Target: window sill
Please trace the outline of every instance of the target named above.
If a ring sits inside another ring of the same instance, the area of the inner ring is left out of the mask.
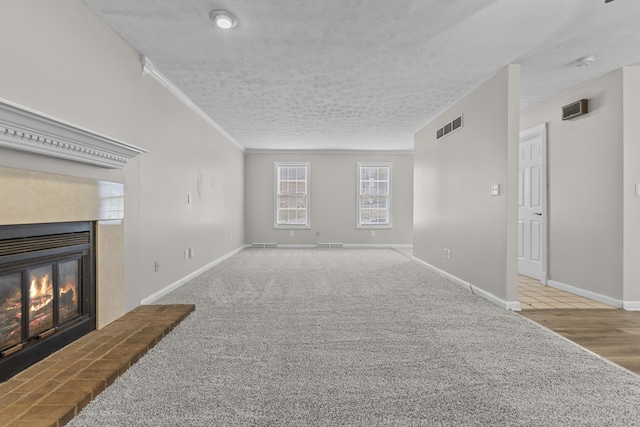
[[[275,225],[274,228],[276,230],[298,230],[303,229],[303,230],[307,229],[311,229],[311,225]]]
[[[392,224],[377,225],[369,224],[358,224],[356,228],[359,229],[391,229],[393,228]]]

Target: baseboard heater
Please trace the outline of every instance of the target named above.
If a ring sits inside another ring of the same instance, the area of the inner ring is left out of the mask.
[[[277,248],[277,243],[252,243],[251,246],[251,248]]]
[[[320,249],[339,249],[343,248],[343,244],[341,243],[317,243],[317,248]]]

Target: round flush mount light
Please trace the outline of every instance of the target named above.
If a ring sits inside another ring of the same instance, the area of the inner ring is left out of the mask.
[[[577,59],[578,60],[574,61],[574,65],[577,67],[586,67],[590,65],[595,61],[596,57],[594,55],[590,55],[585,57]]]
[[[236,17],[227,11],[223,10],[212,10],[209,14],[210,19],[215,23],[218,28],[225,29],[230,29],[235,27],[238,25],[238,21]]]

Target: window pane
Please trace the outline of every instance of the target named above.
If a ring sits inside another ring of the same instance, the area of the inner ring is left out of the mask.
[[[370,211],[368,210],[363,209],[361,212],[361,223],[365,224],[369,223],[370,217]]]
[[[372,168],[366,167],[364,167],[363,170],[363,180],[367,180],[374,179],[375,174],[372,174]]]
[[[306,175],[305,168],[297,168],[297,174],[296,179],[300,180],[304,180],[306,179]]]
[[[298,196],[297,199],[297,207],[300,208],[306,208],[306,197],[304,196]]]
[[[297,201],[297,197],[293,196],[288,196],[287,199],[287,207],[290,208],[295,208]]]
[[[388,186],[387,182],[379,182],[378,185],[377,194],[381,194],[385,195],[388,194]]]
[[[305,194],[305,182],[299,182],[295,183],[291,183],[296,186],[296,194]]]
[[[375,182],[371,181],[363,183],[363,194],[376,194],[376,186]]]
[[[388,168],[384,167],[380,167],[382,168],[378,168],[378,179],[381,180],[387,180],[388,178]]]
[[[379,196],[378,199],[378,207],[384,209],[388,208],[387,207],[387,197],[385,196]]]

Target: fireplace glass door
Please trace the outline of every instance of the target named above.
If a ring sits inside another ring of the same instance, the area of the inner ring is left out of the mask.
[[[53,265],[47,265],[35,268],[27,269],[27,276],[30,278],[28,312],[28,336],[32,336],[49,329],[53,327],[54,323],[53,312]]]
[[[10,274],[0,275],[0,349],[6,348],[21,342],[22,338],[22,273],[12,273]]]
[[[80,315],[79,294],[80,290],[78,286],[79,278],[80,259],[72,259],[74,260],[63,261],[58,263],[58,302],[59,324]]]

